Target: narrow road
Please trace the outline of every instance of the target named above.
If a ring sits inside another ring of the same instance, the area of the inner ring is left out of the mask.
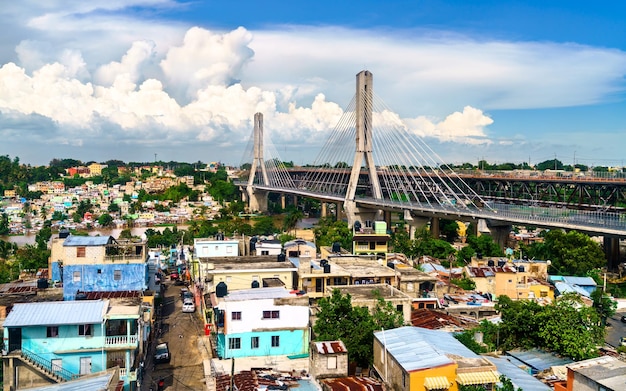
[[[161,331],[156,343],[152,345],[146,364],[146,371],[140,391],[157,391],[157,382],[161,379],[165,380],[163,390],[172,391],[200,391],[205,389],[205,382],[203,370],[202,356],[198,348],[198,338],[203,332],[203,325],[197,310],[193,313],[182,313],[182,301],[180,295],[181,287],[168,280],[163,282],[167,286],[160,311],[157,309],[156,331],[160,326]],[[171,359],[170,363],[154,364],[153,355],[155,345],[164,342],[168,342]]]

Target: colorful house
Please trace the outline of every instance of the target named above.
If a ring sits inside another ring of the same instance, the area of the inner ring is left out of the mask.
[[[69,381],[112,368],[119,367],[119,377],[124,383],[124,389],[131,390],[136,380],[136,369],[139,365],[135,360],[137,353],[141,351],[140,305],[115,306],[108,300],[63,301],[15,304],[4,323],[4,336],[5,349],[3,356],[4,384],[12,389],[20,389],[27,384],[31,387],[37,385],[47,385]]]
[[[63,281],[63,294],[64,300],[74,300],[79,292],[144,291],[147,287],[148,276],[147,259],[147,248],[145,242],[119,241],[110,236],[75,236],[66,234],[52,239],[50,262],[49,268],[52,272],[52,280]]]
[[[382,379],[395,390],[404,391],[448,390],[453,391],[459,390],[461,386],[483,385],[487,389],[492,389],[495,384],[499,382],[499,375],[494,364],[485,358],[475,354],[455,339],[451,333],[415,327],[401,327],[394,329],[381,331],[374,333],[374,361],[373,366]]]
[[[219,357],[223,359],[258,356],[283,356],[304,355],[308,354],[310,341],[309,328],[309,304],[308,297],[295,294],[284,288],[256,288],[229,292],[221,298],[219,292],[213,297],[217,301],[213,305],[216,316],[217,330],[217,352]]]

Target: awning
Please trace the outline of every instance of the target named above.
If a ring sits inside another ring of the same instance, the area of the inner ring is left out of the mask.
[[[457,383],[464,385],[492,384],[499,382],[499,374],[494,371],[484,371],[480,372],[476,372],[458,373],[456,379]]]
[[[428,390],[448,390],[451,384],[451,382],[444,376],[438,376],[436,377],[426,377],[424,380],[424,387]]]

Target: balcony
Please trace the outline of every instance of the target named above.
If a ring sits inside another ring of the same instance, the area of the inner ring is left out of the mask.
[[[121,335],[117,336],[105,336],[105,347],[109,348],[122,347],[137,346],[138,342],[138,335],[132,335],[128,336],[126,335]]]

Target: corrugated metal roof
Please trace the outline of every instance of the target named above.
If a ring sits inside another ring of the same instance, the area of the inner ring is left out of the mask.
[[[446,354],[454,354],[462,357],[471,358],[478,358],[479,356],[474,353],[459,342],[451,333],[435,330],[430,330],[416,327],[407,326],[389,330],[376,332],[373,336],[385,346],[387,350],[405,370],[410,371],[444,365],[452,364],[454,361],[447,357]]]
[[[315,342],[316,349],[319,354],[326,354],[345,353],[348,351],[342,341],[323,341],[321,342]]]
[[[107,391],[109,383],[113,375],[112,373],[107,373],[97,376],[90,376],[86,378],[81,378],[76,380],[60,383],[31,388],[27,388],[31,391],[82,391],[86,390],[93,391]]]
[[[18,327],[27,326],[81,324],[92,324],[101,323],[108,307],[108,300],[100,300],[96,301],[65,301],[51,302],[29,303],[16,303],[4,322],[4,327]]]
[[[507,351],[507,355],[511,356],[520,362],[539,372],[546,370],[553,366],[561,366],[569,364],[573,362],[571,359],[561,358],[554,355],[553,354],[536,349],[530,349],[532,350],[523,351],[519,350]]]
[[[496,365],[498,372],[504,375],[511,380],[516,389],[520,388],[525,391],[549,391],[551,388],[527,372],[507,359],[502,357],[493,357],[491,356],[487,358]]]
[[[597,286],[597,283],[590,277],[565,276],[564,275],[563,280],[569,284],[573,285],[584,286]]]
[[[103,246],[107,244],[112,240],[112,236],[77,236],[69,235],[63,243],[63,246]]]

